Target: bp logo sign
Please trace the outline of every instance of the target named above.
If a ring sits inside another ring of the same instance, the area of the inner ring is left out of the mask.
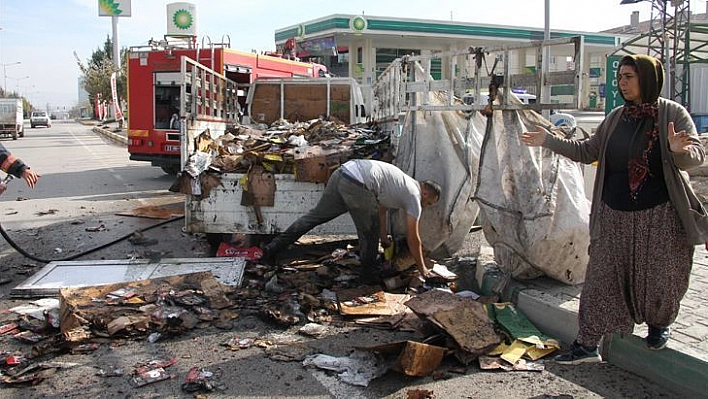
[[[99,16],[108,16],[131,17],[131,0],[98,0]]]
[[[194,18],[191,12],[187,10],[183,9],[179,9],[174,12],[172,19],[174,26],[179,29],[185,30],[189,29],[193,26],[194,22]]]
[[[362,32],[367,29],[367,25],[368,25],[367,21],[364,17],[359,16],[352,18],[350,21],[350,28],[356,32]]]

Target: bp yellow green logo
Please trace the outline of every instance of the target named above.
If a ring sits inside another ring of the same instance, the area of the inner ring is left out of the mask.
[[[191,12],[187,10],[183,9],[179,9],[174,12],[172,19],[173,19],[173,25],[179,29],[186,30],[192,27],[194,23],[194,18]]]
[[[99,13],[102,15],[115,15],[117,16],[123,13],[123,10],[121,9],[121,5],[119,1],[107,0],[99,0]]]
[[[351,19],[350,22],[351,29],[352,29],[357,32],[361,32],[367,29],[367,21],[364,17],[360,16],[358,16]]]

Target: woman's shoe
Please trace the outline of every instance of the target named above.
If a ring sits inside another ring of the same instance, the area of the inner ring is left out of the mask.
[[[567,352],[558,355],[554,358],[554,362],[566,365],[576,365],[582,363],[590,363],[601,362],[602,359],[599,353],[598,347],[586,347],[574,341],[570,348]]]
[[[649,330],[648,334],[645,340],[647,347],[651,350],[659,350],[664,349],[667,345],[670,335],[670,327],[659,327],[649,326],[648,330]]]

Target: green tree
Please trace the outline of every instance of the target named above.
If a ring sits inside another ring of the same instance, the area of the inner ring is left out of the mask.
[[[87,62],[83,63],[75,52],[74,53],[79,68],[82,74],[81,84],[88,94],[92,109],[95,105],[95,98],[98,93],[101,98],[110,100],[112,96],[110,82],[110,77],[113,72],[117,72],[116,87],[118,97],[120,101],[126,98],[127,88],[126,67],[127,53],[127,49],[123,48],[120,53],[121,61],[121,66],[120,70],[116,70],[113,60],[113,46],[112,41],[108,35],[102,47],[95,50]]]
[[[32,105],[27,98],[23,97],[22,96],[23,114],[24,118],[29,118],[31,112],[32,106]]]

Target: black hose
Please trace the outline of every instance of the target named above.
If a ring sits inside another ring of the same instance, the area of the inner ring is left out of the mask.
[[[184,219],[184,216],[178,216],[162,222],[143,228],[137,230],[117,239],[84,252],[76,254],[66,258],[51,260],[42,259],[30,254],[20,247],[12,240],[4,229],[0,223],[0,234],[17,252],[30,259],[38,262],[47,263],[55,261],[69,261],[115,244],[130,237],[137,232],[144,232],[174,221]]]

